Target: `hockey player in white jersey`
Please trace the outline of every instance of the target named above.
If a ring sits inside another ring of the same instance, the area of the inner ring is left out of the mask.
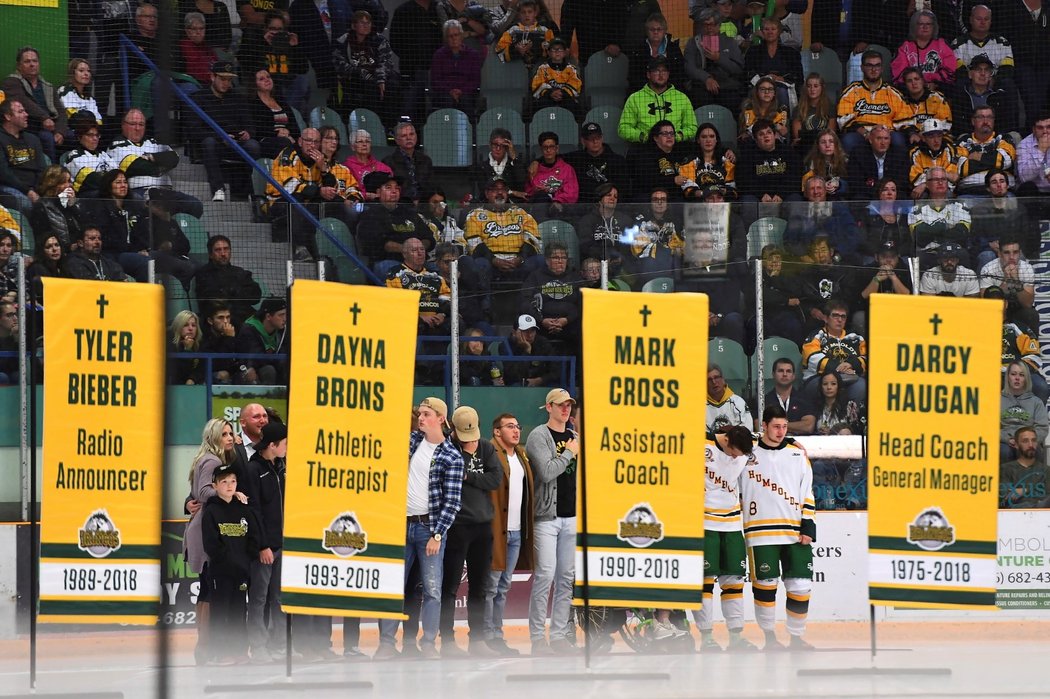
[[[741,636],[744,625],[743,592],[746,569],[746,551],[742,528],[740,493],[739,486],[740,476],[752,451],[753,441],[750,430],[742,426],[734,426],[721,433],[708,433],[705,447],[704,558],[704,582],[702,608],[693,612],[694,620],[701,635],[701,650],[722,649],[711,633],[713,625],[713,592],[716,578],[719,586],[721,607],[729,633],[729,650],[756,650],[755,646]]]
[[[775,608],[778,579],[783,577],[787,598],[787,629],[790,635],[789,649],[812,650],[812,646],[803,640],[813,577],[813,554],[811,545],[816,537],[812,483],[812,469],[804,450],[787,437],[787,416],[779,405],[765,407],[762,418],[762,432],[740,478],[744,536],[750,552],[752,584],[757,622],[765,635],[765,650],[784,650],[775,635]]]

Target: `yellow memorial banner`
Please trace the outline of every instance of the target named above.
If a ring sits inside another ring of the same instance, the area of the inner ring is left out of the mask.
[[[291,307],[293,346],[289,392],[289,447],[287,457],[284,546],[281,584],[283,609],[289,613],[402,618],[409,434],[411,425],[416,336],[419,300],[417,292],[298,280],[292,286]]]
[[[995,608],[996,587],[998,464],[1002,303],[992,300],[877,294],[871,297],[868,454],[869,522],[869,598],[873,605],[920,608]]]
[[[707,323],[688,320],[708,318],[708,297],[701,294],[627,294],[585,289],[583,293],[584,430],[577,502],[578,518],[574,604],[581,604],[586,594],[592,605],[700,609],[703,584],[705,411],[706,407]]]
[[[45,623],[156,624],[161,584],[160,549],[164,421],[164,307],[163,286],[45,278],[44,343],[44,402],[39,621]]]

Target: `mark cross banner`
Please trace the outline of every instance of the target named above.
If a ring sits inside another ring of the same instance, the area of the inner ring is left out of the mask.
[[[868,455],[869,519],[869,598],[873,605],[920,608],[995,608],[1002,303],[998,301],[942,297],[877,294],[871,297]]]
[[[289,394],[289,446],[287,458],[284,546],[281,586],[284,611],[303,614],[402,618],[409,435],[419,301],[418,292],[297,280],[291,290],[292,335],[295,339]]]
[[[44,623],[155,624],[161,589],[160,544],[164,418],[164,307],[162,286],[45,278],[44,349],[43,495],[42,502],[39,621]]]
[[[585,417],[581,474],[586,482],[586,519],[583,514],[583,488],[578,488],[578,526],[574,604],[581,604],[586,591],[592,604],[607,606],[700,609],[703,583],[704,469],[707,344],[707,323],[683,322],[690,318],[707,318],[708,298],[700,294],[624,294],[585,289],[583,322],[584,392]],[[585,576],[583,543],[587,543],[587,568]]]

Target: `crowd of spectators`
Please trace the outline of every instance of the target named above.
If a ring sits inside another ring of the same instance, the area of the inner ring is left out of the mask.
[[[862,430],[867,306],[873,292],[998,297],[1005,305],[1003,362],[1024,360],[1033,393],[1045,402],[1048,391],[1039,362],[1034,268],[1050,184],[1046,21],[1005,4],[936,4],[918,12],[861,1],[844,11],[821,0],[771,3],[763,10],[731,0],[689,4],[694,35],[676,40],[657,0],[625,3],[619,12],[593,0],[566,0],[558,24],[542,0],[511,0],[491,9],[470,1],[407,0],[389,16],[381,3],[343,0],[262,8],[246,1],[233,12],[210,0],[180,3],[174,26],[160,29],[158,6],[143,2],[124,20],[127,37],[156,62],[161,31],[170,30],[178,79],[196,105],[251,157],[270,157],[275,182],[259,206],[276,242],[287,242],[296,260],[322,260],[313,223],[290,200],[347,225],[360,258],[386,286],[421,290],[419,334],[444,338],[450,331],[451,262],[458,259],[463,335],[503,339],[464,342],[464,353],[491,356],[463,373],[476,385],[553,385],[561,379],[550,357],[579,355],[580,288],[596,286],[603,261],[616,288],[640,290],[654,279],[671,278],[675,289],[710,293],[709,332],[753,351],[756,341],[750,257],[761,256],[765,332],[795,342],[804,360],[797,369],[809,400],[827,405],[814,430]],[[230,238],[212,235],[206,264],[193,260],[175,214],[203,215],[202,201],[172,186],[180,154],[153,136],[146,111],[112,109],[114,23],[86,16],[71,30],[71,52],[82,51],[84,26],[98,34],[97,73],[82,52],[68,63],[68,81],[57,89],[41,76],[40,54],[30,46],[18,49],[13,72],[0,84],[0,265],[8,298],[14,293],[17,264],[25,263],[39,303],[43,276],[146,280],[148,261],[200,298],[200,315],[178,314],[171,326],[172,352],[276,353],[288,349],[281,309],[263,295],[250,270],[232,265]],[[521,111],[527,122],[539,107],[562,106],[576,118],[579,143],[538,128],[529,143],[517,143],[507,127],[479,134],[475,165],[449,174],[435,168],[419,126],[435,108],[459,108],[475,123],[486,106],[479,79],[484,61],[522,62],[531,72]],[[202,161],[214,203],[230,199],[230,144],[191,109],[182,109],[187,156]],[[214,361],[208,378],[201,359],[178,359],[171,364],[177,383],[280,381],[285,367],[245,360]],[[313,83],[342,120],[358,106],[376,111],[391,145],[371,142],[376,131],[350,131],[348,144],[332,126],[300,129],[294,114],[317,102]],[[584,77],[588,60],[627,59],[627,97],[619,104],[594,104]],[[843,87],[802,69],[801,51],[836,56],[845,67]],[[735,134],[696,120],[697,107],[724,106],[735,121]],[[784,231],[758,252],[747,231],[759,220]],[[619,123],[584,120],[588,107],[623,108]],[[811,44],[804,48],[798,18],[812,3]],[[31,224],[37,249],[19,250],[22,221]],[[420,364],[420,382],[442,383],[440,367]],[[466,195],[457,208],[444,194],[450,178]],[[1017,455],[1013,435],[1003,433],[1003,458]],[[133,80],[150,70],[133,56],[129,68]]]

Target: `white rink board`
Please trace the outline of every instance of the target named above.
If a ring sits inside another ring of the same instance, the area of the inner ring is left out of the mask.
[[[999,511],[998,543],[1000,562],[1009,564],[997,566],[998,590],[1009,590],[1012,595],[1027,592],[1040,600],[1027,608],[1012,608],[986,612],[962,610],[916,610],[885,607],[876,609],[878,618],[909,619],[928,617],[942,621],[957,620],[1021,618],[1050,619],[1050,609],[1036,606],[1050,607],[1050,581],[1050,564],[1050,510]],[[867,512],[817,512],[817,540],[814,546],[814,580],[809,617],[811,621],[867,621],[870,617],[867,595],[868,579]],[[754,621],[754,608],[751,587],[749,583],[745,587],[745,613],[747,620]],[[785,594],[781,584],[777,599],[777,617],[783,619]],[[714,619],[722,620],[716,584]]]

